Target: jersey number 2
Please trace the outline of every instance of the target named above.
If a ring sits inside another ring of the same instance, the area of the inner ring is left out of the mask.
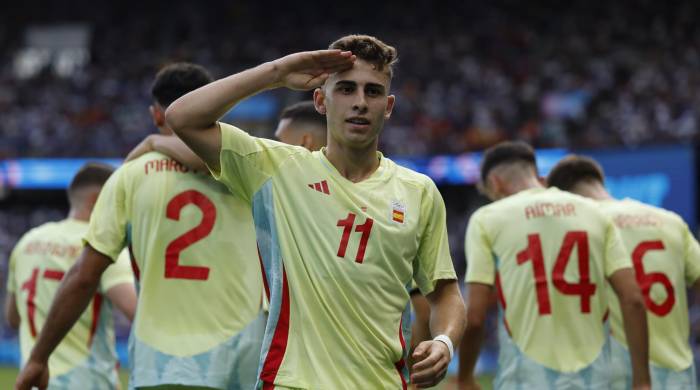
[[[204,238],[210,234],[214,226],[216,218],[216,208],[212,201],[199,191],[193,190],[187,190],[177,195],[167,204],[166,217],[172,220],[179,221],[181,212],[184,207],[191,204],[199,208],[202,214],[201,222],[198,225],[177,238],[168,244],[165,253],[165,278],[196,280],[207,280],[210,271],[209,267],[199,266],[188,266],[180,264],[180,253],[189,246]]]

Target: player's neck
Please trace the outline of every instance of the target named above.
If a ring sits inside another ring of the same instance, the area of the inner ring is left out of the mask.
[[[351,148],[347,146],[329,142],[325,150],[326,157],[342,176],[355,183],[360,182],[370,177],[376,171],[380,164],[377,154],[377,147],[376,143],[362,149]]]
[[[90,210],[86,210],[85,208],[71,208],[68,215],[68,219],[73,219],[85,222],[88,222],[90,218],[90,214],[91,214]]]
[[[597,200],[612,200],[613,198],[602,185],[598,184],[583,183],[575,186],[571,191],[582,196]]]
[[[537,178],[527,176],[512,181],[508,187],[508,193],[505,197],[519,193],[519,192],[529,190],[535,188],[543,188],[543,186]]]

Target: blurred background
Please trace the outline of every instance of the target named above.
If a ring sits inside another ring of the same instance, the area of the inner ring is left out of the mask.
[[[155,131],[148,113],[150,83],[159,68],[173,61],[191,61],[205,66],[218,78],[295,51],[323,48],[348,32],[373,34],[398,49],[400,59],[391,89],[397,98],[396,108],[381,137],[381,151],[397,162],[430,175],[438,184],[447,204],[452,255],[460,277],[465,272],[464,229],[472,211],[486,202],[475,189],[481,150],[505,139],[524,140],[537,147],[542,173],[567,152],[583,153],[600,160],[609,176],[608,185],[615,196],[631,197],[678,212],[696,232],[697,226],[696,159],[700,106],[700,4],[690,1],[491,1],[335,2],[225,1],[130,1],[110,2],[26,0],[21,4],[3,5],[0,14],[0,277],[0,299],[5,297],[7,257],[19,237],[30,228],[47,221],[63,219],[67,211],[64,188],[83,159],[107,158],[115,165],[145,136]],[[281,109],[288,104],[311,97],[309,92],[274,90],[248,99],[223,119],[257,135],[271,137]],[[0,320],[0,365],[18,365],[17,335]],[[700,349],[700,307],[692,305],[693,345]],[[495,368],[495,343],[493,338],[479,368],[487,373]],[[118,332],[122,356],[129,324],[120,319]]]

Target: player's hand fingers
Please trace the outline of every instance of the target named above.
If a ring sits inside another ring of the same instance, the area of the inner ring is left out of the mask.
[[[352,57],[352,53],[349,51],[334,50],[333,49],[329,50],[322,50],[311,52],[311,55],[314,60],[315,61],[322,64],[331,64],[339,62],[348,61]]]
[[[428,355],[428,351],[430,346],[430,342],[426,341],[424,341],[414,348],[412,356],[415,361],[419,361],[424,359]]]

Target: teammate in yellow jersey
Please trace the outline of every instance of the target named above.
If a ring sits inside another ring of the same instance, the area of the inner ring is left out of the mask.
[[[433,385],[445,376],[453,344],[459,342],[464,322],[464,310],[448,249],[444,202],[431,179],[398,166],[377,151],[378,136],[393,107],[395,98],[388,94],[396,50],[370,36],[346,36],[331,44],[331,49],[293,54],[225,78],[186,95],[170,106],[165,117],[172,128],[194,150],[229,189],[252,204],[259,248],[269,286],[271,307],[261,359],[261,388],[346,389],[407,388],[407,374],[404,332],[407,327],[408,288],[413,278],[431,302],[433,311],[431,327],[437,338],[418,345],[412,381],[421,386]],[[328,147],[316,152],[254,137],[234,127],[216,121],[229,109],[243,99],[264,90],[283,86],[295,89],[314,89],[315,108],[328,119]]]
[[[70,207],[68,218],[58,222],[49,222],[31,230],[21,238],[10,257],[6,308],[8,320],[13,327],[19,328],[22,366],[26,363],[37,336],[44,326],[51,326],[47,316],[52,301],[65,274],[77,261],[83,246],[82,239],[88,228],[88,222],[100,190],[114,170],[111,166],[95,163],[88,163],[81,168],[72,180],[67,191]],[[131,320],[136,309],[136,295],[133,276],[127,256],[120,256],[115,264],[105,267],[105,272],[95,282],[95,291],[86,296],[87,310],[76,311],[77,322],[48,359],[51,376],[48,382],[48,389],[70,389],[85,388],[118,389],[117,362],[112,311],[115,306]]]
[[[548,177],[548,185],[597,200],[601,209],[613,218],[627,247],[631,252],[637,279],[645,299],[649,327],[652,388],[665,389],[696,389],[696,381],[692,351],[689,344],[689,322],[686,289],[691,286],[700,291],[700,246],[682,219],[674,213],[629,199],[614,200],[604,187],[604,172],[599,164],[588,157],[571,155],[563,159],[553,168]],[[619,306],[616,297],[610,296],[611,345],[613,357],[613,384],[612,389],[628,389],[632,379],[629,353]]]
[[[196,172],[163,154],[151,152],[124,164],[111,177],[100,194],[86,238],[87,247],[95,261],[111,262],[125,246],[129,246],[138,282],[139,300],[130,340],[130,387],[139,389],[171,388],[251,389],[255,383],[265,319],[260,313],[263,284],[256,246],[250,206],[232,195],[206,172]],[[157,74],[152,90],[155,101],[151,107],[152,118],[162,134],[171,132],[164,121],[164,110],[176,98],[211,81],[207,72],[200,66],[180,62],[166,67]],[[77,289],[69,284],[59,296],[49,317],[52,332],[43,332],[27,368],[18,380],[21,389],[28,389],[45,370],[44,357],[64,334],[56,330],[70,327],[76,317],[62,314],[69,307],[83,307],[87,301],[72,292]],[[99,273],[95,272],[88,276],[99,279]]]
[[[316,111],[313,101],[303,101],[291,105],[287,107],[282,111],[278,125],[274,136],[280,141],[292,145],[302,146],[311,151],[315,151],[320,149],[326,145],[326,118]]]
[[[484,318],[495,286],[500,304],[499,339],[499,366],[494,388],[502,389],[609,389],[610,378],[607,339],[604,324],[607,308],[606,289],[609,281],[621,301],[625,332],[631,341],[632,364],[634,371],[633,383],[635,388],[649,388],[649,379],[646,319],[642,295],[635,281],[631,261],[611,218],[602,213],[599,206],[591,200],[553,188],[545,189],[538,178],[534,150],[524,143],[506,142],[487,150],[483,157],[481,172],[482,188],[493,203],[477,210],[470,219],[466,235],[467,273],[467,324],[460,356],[462,388],[477,388],[473,373],[483,332]]]

